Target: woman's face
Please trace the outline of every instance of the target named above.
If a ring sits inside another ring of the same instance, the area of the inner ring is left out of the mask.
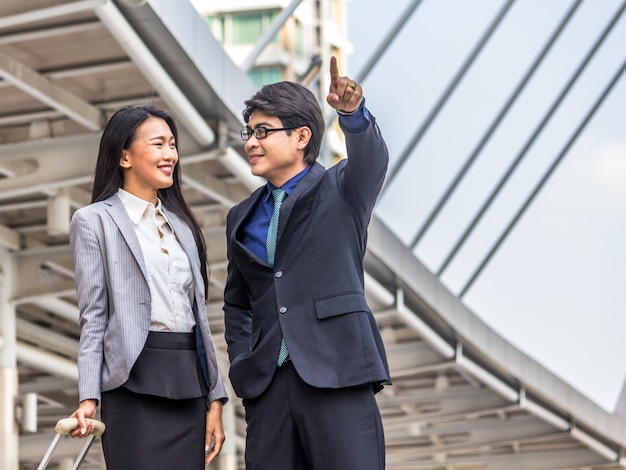
[[[129,148],[123,151],[119,164],[123,170],[124,180],[123,189],[149,202],[156,203],[157,191],[172,186],[174,169],[178,161],[178,156],[175,139],[169,126],[163,119],[151,116],[147,119],[137,128],[135,138]]]

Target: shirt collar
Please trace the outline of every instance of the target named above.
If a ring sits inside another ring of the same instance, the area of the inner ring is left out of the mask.
[[[289,180],[281,187],[286,193],[288,196],[294,190],[297,185],[311,168],[311,165],[307,165],[302,171],[293,177]],[[272,190],[276,188],[273,184],[268,181],[267,184],[267,192],[265,196],[265,200],[268,201],[271,196]]]
[[[136,196],[120,188],[118,190],[118,194],[132,222],[136,225],[138,225],[144,214],[148,211],[153,211],[156,209],[160,215],[162,215],[166,222],[173,231],[173,227],[172,227],[163,211],[163,207],[161,201],[157,197],[157,206]]]

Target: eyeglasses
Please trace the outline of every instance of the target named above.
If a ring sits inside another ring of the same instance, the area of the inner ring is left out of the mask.
[[[289,130],[297,129],[303,126],[296,126],[294,127],[273,128],[259,127],[253,129],[247,128],[241,130],[241,137],[244,142],[248,141],[253,135],[257,139],[263,139],[267,137],[268,133],[276,131]]]

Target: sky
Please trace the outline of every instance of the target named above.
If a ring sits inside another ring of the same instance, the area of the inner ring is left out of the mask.
[[[611,413],[614,408],[626,376],[626,71],[502,244],[462,298],[466,305],[503,337]],[[539,125],[621,4],[619,0],[586,0],[581,5],[478,156],[470,170],[417,245],[413,253],[433,272],[437,272],[475,215],[516,158],[524,157],[440,278],[452,293],[459,293],[543,177],[626,58],[626,12],[622,16],[540,132]],[[376,214],[408,245],[504,105],[574,1],[570,0],[519,0],[513,4],[494,33],[378,201]],[[392,168],[480,38],[506,2],[502,0],[423,0],[362,85],[369,109],[376,117],[389,146]],[[379,0],[350,0],[348,7],[348,30],[353,49],[343,72],[355,77],[412,0],[385,0],[383,9]]]

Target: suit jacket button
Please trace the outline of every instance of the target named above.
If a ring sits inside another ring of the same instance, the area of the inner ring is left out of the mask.
[[[282,305],[279,309],[279,313],[283,314],[287,312],[287,307],[283,306]]]
[[[276,278],[281,278],[283,274],[282,271],[278,271],[274,274]]]

